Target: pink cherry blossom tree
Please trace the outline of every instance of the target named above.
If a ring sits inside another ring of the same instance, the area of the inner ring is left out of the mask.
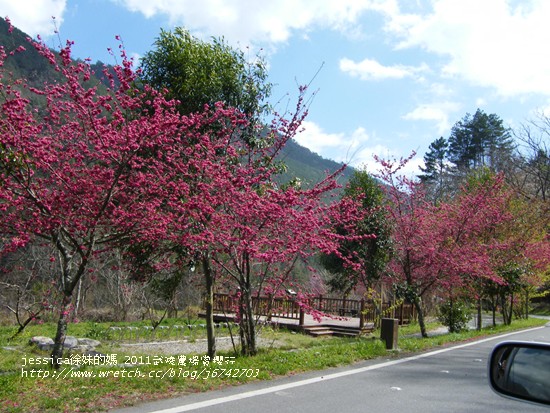
[[[206,133],[183,137],[180,147],[172,151],[174,172],[170,179],[171,186],[164,203],[157,213],[163,216],[161,221],[168,223],[162,236],[145,239],[134,239],[136,245],[157,243],[154,249],[162,255],[154,257],[157,264],[162,261],[177,266],[187,265],[186,260],[200,261],[204,278],[208,344],[209,356],[216,354],[213,321],[213,294],[217,280],[222,276],[225,289],[239,290],[240,305],[237,311],[240,323],[241,349],[244,354],[254,354],[256,350],[256,336],[255,319],[252,313],[252,294],[266,292],[272,295],[279,293],[283,287],[292,281],[292,268],[298,259],[305,259],[321,250],[328,251],[336,247],[334,236],[328,224],[337,209],[327,205],[322,199],[335,188],[338,171],[310,189],[303,189],[293,184],[282,185],[275,182],[278,170],[277,157],[284,146],[296,133],[306,112],[302,107],[300,98],[295,114],[288,120],[277,116],[268,133],[259,130],[254,146],[243,140],[240,131],[247,128],[247,120],[242,114],[218,104],[213,115],[209,109],[202,113],[190,115],[189,119],[203,119],[198,123]],[[351,206],[342,217],[349,222],[353,222]],[[184,251],[186,259],[176,259],[174,250]]]
[[[2,98],[0,113],[0,230],[4,251],[12,251],[37,240],[51,244],[55,251],[50,260],[58,263],[59,272],[51,275],[63,295],[52,357],[54,366],[58,368],[67,329],[75,286],[87,273],[91,260],[103,251],[117,247],[135,233],[152,238],[164,232],[165,224],[157,219],[156,212],[165,199],[173,172],[167,158],[178,137],[193,133],[201,119],[181,118],[174,109],[174,104],[146,86],[142,89],[136,88],[130,61],[123,56],[123,64],[114,69],[114,75],[105,70],[105,76],[111,80],[107,92],[98,93],[98,82],[93,80],[89,65],[71,61],[71,42],[56,55],[43,44],[31,41],[29,45],[38,51],[60,75],[60,81],[37,88],[27,88],[25,79],[11,79],[8,73],[1,71],[0,91]],[[11,57],[0,49],[0,66]],[[44,105],[36,107],[25,96],[31,96]]]
[[[216,241],[212,243],[213,259],[219,270],[238,291],[239,305],[237,309],[242,354],[256,354],[256,319],[253,312],[252,300],[253,294],[274,297],[286,295],[286,290],[291,286],[300,294],[295,297],[299,305],[307,309],[302,287],[294,279],[292,271],[296,262],[300,259],[304,261],[321,251],[330,253],[337,248],[336,237],[329,225],[331,215],[336,215],[334,207],[323,202],[322,197],[336,186],[335,179],[331,176],[311,189],[305,190],[291,186],[284,188],[276,188],[268,187],[261,191],[247,190],[242,192],[235,188],[236,192],[228,194],[225,204],[218,217],[220,223],[215,226]]]
[[[379,160],[382,167],[379,177],[387,187],[388,209],[394,223],[393,235],[394,251],[390,266],[390,281],[413,303],[418,313],[418,320],[422,335],[427,336],[425,325],[423,301],[430,293],[440,290],[452,293],[456,288],[485,279],[498,283],[503,282],[495,267],[493,251],[507,247],[506,241],[495,236],[495,228],[507,222],[510,218],[506,207],[511,195],[504,187],[502,177],[497,177],[475,186],[463,188],[454,198],[435,205],[429,202],[420,183],[398,174],[408,160],[392,161]]]
[[[56,55],[43,44],[29,41],[59,74],[60,80],[39,88],[27,87],[24,79],[10,79],[7,73],[1,71],[0,146],[0,230],[4,251],[13,251],[38,240],[50,244],[56,253],[49,259],[59,265],[58,274],[52,274],[62,295],[54,349],[52,355],[54,367],[59,368],[76,285],[87,275],[93,258],[110,249],[124,249],[128,260],[141,265],[146,262],[152,271],[187,265],[190,259],[202,263],[207,299],[209,354],[215,353],[212,317],[212,294],[218,273],[222,274],[243,292],[240,310],[243,353],[254,354],[256,349],[250,302],[253,282],[258,282],[272,293],[281,288],[291,277],[292,264],[319,251],[328,253],[337,248],[337,236],[326,223],[340,221],[351,230],[356,216],[352,203],[327,206],[322,199],[336,187],[335,174],[308,190],[292,185],[280,186],[275,181],[277,156],[288,140],[295,135],[306,113],[300,100],[295,114],[288,121],[278,116],[267,135],[261,130],[252,145],[241,138],[244,129],[249,130],[246,117],[234,109],[218,104],[187,116],[180,116],[175,109],[177,102],[168,100],[145,84],[137,88],[131,62],[123,56],[123,64],[103,74],[111,81],[108,90],[101,93],[88,64],[71,61],[71,42]],[[34,107],[25,96],[30,96],[44,105]],[[0,63],[10,58],[1,50]]]

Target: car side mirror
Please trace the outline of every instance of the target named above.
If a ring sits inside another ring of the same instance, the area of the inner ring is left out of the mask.
[[[494,391],[504,396],[546,405],[550,405],[550,344],[527,342],[505,342],[499,344],[493,349],[489,361],[489,378],[490,384]]]

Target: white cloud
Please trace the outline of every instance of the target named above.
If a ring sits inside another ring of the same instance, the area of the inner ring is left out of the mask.
[[[295,138],[299,144],[326,158],[332,159],[336,161],[354,165],[358,163],[365,146],[372,139],[364,128],[359,127],[349,134],[343,133],[328,133],[315,123],[310,121],[304,121],[302,125],[304,130],[298,133]]]
[[[380,169],[379,163],[374,159],[374,155],[376,155],[381,159],[389,160],[394,159],[405,158],[411,155],[410,153],[402,154],[395,151],[383,145],[375,145],[375,146],[363,148],[358,154],[356,162],[351,163],[351,165],[359,169],[365,170],[372,174],[376,174]],[[411,178],[421,174],[420,166],[424,166],[422,157],[416,155],[415,157],[408,161],[398,175],[404,175]]]
[[[442,134],[450,128],[449,114],[458,110],[459,109],[459,105],[453,102],[441,102],[437,103],[420,105],[410,112],[401,117],[403,119],[408,120],[412,120],[435,121],[437,125],[438,133]]]
[[[353,166],[357,168],[364,169],[371,173],[375,173],[380,167],[374,159],[374,155],[384,159],[407,157],[411,153],[400,153],[381,143],[375,143],[372,135],[368,133],[366,129],[362,127],[357,128],[349,134],[343,133],[327,133],[319,126],[313,122],[306,120],[303,124],[304,130],[295,137],[296,141],[301,145],[324,157]],[[411,160],[403,170],[403,174],[410,176],[418,175],[420,172],[419,165],[423,165],[422,158],[418,156]]]
[[[4,0],[0,0],[1,17],[9,17],[13,25],[33,37],[40,34],[44,37],[48,36],[54,33],[55,27],[52,17],[54,17],[58,29],[63,21],[63,15],[66,9],[66,0],[28,0],[24,1]]]
[[[111,0],[131,11],[140,13],[147,17],[166,16],[172,25],[180,25],[215,36],[224,36],[232,43],[239,42],[243,45],[261,45],[285,42],[298,33],[304,39],[312,29],[331,29],[350,33],[361,27],[361,16],[368,11],[379,13],[387,17],[386,32],[397,37],[399,47],[408,48],[419,47],[444,59],[439,75],[464,79],[473,84],[495,88],[500,95],[513,95],[529,93],[542,93],[550,95],[550,54],[545,52],[550,40],[550,25],[546,23],[550,12],[550,3],[546,0],[461,0],[430,0],[413,2],[392,0],[315,0],[281,0],[265,2],[254,0],[229,1],[209,0],[198,2],[191,0],[168,0],[145,2],[141,0]],[[414,76],[422,67],[395,65],[385,66],[371,59],[358,62],[343,58],[341,68],[351,74],[366,79],[397,79]]]
[[[427,14],[402,14],[395,8],[385,12],[389,19],[386,29],[402,40],[399,47],[406,48],[419,47],[448,59],[442,70],[443,75],[461,78],[475,85],[493,87],[500,95],[511,96],[532,93],[550,94],[550,55],[547,51],[547,46],[550,42],[550,26],[547,21],[550,14],[550,2],[543,0],[526,0],[519,2],[504,0],[432,0],[433,9]]]
[[[418,67],[414,67],[401,65],[385,66],[375,60],[367,58],[360,62],[355,62],[349,59],[345,58],[340,60],[340,70],[351,75],[353,77],[357,77],[364,80],[402,79],[408,77],[413,77],[416,73],[427,70],[426,69],[425,65]]]
[[[296,135],[295,140],[300,144],[321,155],[331,149],[340,147],[344,145],[346,141],[345,135],[342,133],[328,133],[322,130],[321,127],[313,122],[305,121],[302,124],[303,130]]]
[[[363,147],[356,155],[354,160],[351,164],[355,167],[366,170],[370,173],[376,172],[379,168],[378,164],[374,158],[375,155],[383,159],[389,158],[396,155],[386,146],[379,144],[373,146]]]
[[[318,0],[314,1],[302,0],[283,0],[262,2],[255,0],[225,1],[215,0],[204,0],[200,2],[193,0],[172,0],[154,1],[132,0],[111,0],[133,12],[138,12],[149,18],[158,15],[167,16],[171,25],[181,25],[193,30],[204,31],[209,35],[226,37],[230,42],[239,42],[244,45],[267,42],[274,43],[285,42],[291,37],[294,31],[307,31],[315,27],[320,27],[343,31],[353,30],[357,23],[359,15],[365,10],[377,7],[378,1],[366,0]]]
[[[487,99],[483,97],[478,97],[476,100],[476,107],[478,107],[479,108],[487,105]]]
[[[444,98],[454,96],[455,94],[455,90],[448,84],[441,83],[439,82],[434,82],[436,83],[433,83],[429,86],[429,90],[433,95]]]

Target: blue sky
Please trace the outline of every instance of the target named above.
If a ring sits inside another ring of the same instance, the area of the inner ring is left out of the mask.
[[[275,86],[271,100],[282,110],[297,99],[297,85],[311,83],[310,91],[316,91],[304,130],[297,138],[298,142],[325,157],[374,171],[373,154],[383,157],[407,157],[414,149],[418,154],[408,167],[412,171],[419,165],[430,143],[441,136],[448,137],[453,124],[478,108],[499,115],[510,128],[518,128],[542,112],[550,114],[550,0],[200,0],[0,0],[0,15],[9,16],[14,25],[33,36],[40,34],[51,46],[59,46],[59,38],[74,40],[76,57],[115,63],[106,49],[118,47],[115,36],[120,35],[129,54],[138,58],[150,50],[161,29],[169,30],[180,25],[203,39],[223,36],[233,46],[261,50],[269,64],[270,80]],[[60,38],[54,32],[53,15],[55,19]]]

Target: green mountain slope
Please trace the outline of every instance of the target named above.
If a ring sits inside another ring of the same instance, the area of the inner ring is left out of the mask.
[[[281,177],[283,182],[296,177],[300,178],[303,182],[309,185],[319,182],[326,177],[327,173],[332,173],[341,168],[342,164],[336,162],[322,157],[292,140],[287,143],[287,144],[282,152],[281,159],[287,166],[287,170]],[[340,184],[344,185],[353,173],[353,168],[347,167],[343,172],[342,176],[339,180]]]

